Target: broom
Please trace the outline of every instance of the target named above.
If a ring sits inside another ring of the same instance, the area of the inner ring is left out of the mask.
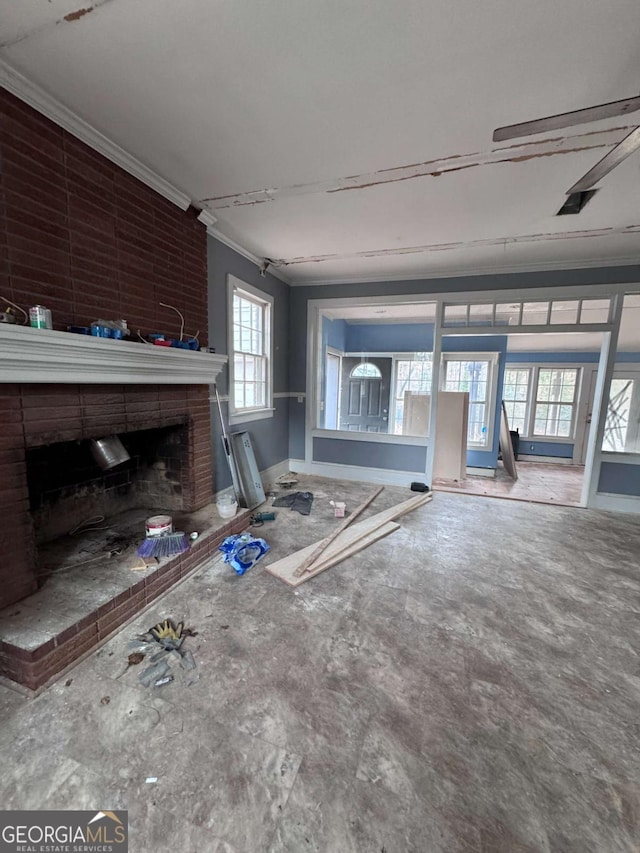
[[[183,553],[188,550],[189,546],[188,539],[184,532],[175,532],[155,536],[147,537],[137,550],[138,556],[146,558],[151,557],[159,558],[171,556]]]

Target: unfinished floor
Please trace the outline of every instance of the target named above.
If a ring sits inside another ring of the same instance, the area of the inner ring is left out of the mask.
[[[496,503],[483,497],[438,493],[433,502],[401,520],[402,529],[293,591],[257,566],[242,578],[213,560],[34,699],[0,687],[0,801],[5,809],[128,808],[132,851],[176,850],[180,853],[448,853],[608,853],[637,851],[640,843],[640,635],[640,530],[636,517],[515,502]],[[129,637],[168,616],[185,620],[199,635],[186,641],[197,659],[199,681],[187,688],[173,684],[147,691],[138,684],[138,668],[126,666]],[[309,519],[284,510],[262,528],[275,560],[333,527],[328,497],[343,498],[352,510],[373,487],[311,478],[299,485],[317,496]],[[411,495],[407,489],[387,488],[366,515]]]
[[[435,490],[478,495],[503,499],[525,501],[563,506],[580,506],[584,474],[584,466],[556,463],[526,462],[518,461],[517,466],[518,479],[514,481],[506,472],[499,462],[495,477],[470,476],[461,481],[441,478],[434,480],[433,486]]]

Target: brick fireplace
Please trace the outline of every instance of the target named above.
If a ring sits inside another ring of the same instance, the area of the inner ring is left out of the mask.
[[[40,303],[52,309],[54,332],[9,329],[31,337],[40,346],[65,346],[64,341],[81,337],[64,332],[70,324],[87,326],[96,319],[127,319],[130,328],[143,336],[156,331],[178,338],[181,324],[176,313],[161,306],[161,301],[177,307],[183,314],[188,335],[199,333],[199,343],[206,346],[208,326],[206,232],[193,209],[183,211],[4,90],[0,90],[0,196],[0,297],[27,307]],[[77,381],[76,372],[61,369],[44,381],[7,381],[0,382],[0,512],[4,559],[0,562],[0,604],[3,608],[32,594],[38,588],[37,555],[34,517],[33,460],[41,459],[44,447],[106,436],[177,427],[182,430],[181,470],[173,491],[185,511],[197,510],[212,499],[212,459],[208,381],[213,381],[218,370],[211,370],[211,379],[175,376],[167,381],[162,369],[150,372],[149,379],[130,384],[126,364],[116,372]],[[161,348],[124,341],[99,341],[99,347],[112,346],[114,354],[131,353],[131,362]],[[88,357],[95,338],[81,339]],[[184,353],[185,359],[208,359],[206,354]],[[10,357],[10,346],[3,337],[3,358]],[[27,471],[28,455],[32,482],[31,504]],[[170,350],[176,364],[182,351]],[[42,373],[48,373],[45,350]],[[75,358],[82,368],[83,354]],[[193,566],[195,549],[188,562]]]

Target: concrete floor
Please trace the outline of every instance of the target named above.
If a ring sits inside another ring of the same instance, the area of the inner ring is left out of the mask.
[[[640,529],[636,517],[513,502],[497,502],[481,497],[439,493],[431,504],[402,519],[403,529],[293,591],[257,566],[242,578],[215,561],[172,591],[45,692],[31,699],[0,688],[0,800],[3,808],[128,808],[132,852],[173,850],[179,853],[448,853],[610,853],[640,849],[640,635]],[[139,667],[126,667],[129,637],[167,616],[185,620],[199,635],[185,641],[197,659],[199,680],[187,689],[178,682],[150,691],[138,686]],[[317,494],[308,520],[281,509],[276,522],[261,529],[276,559],[333,526],[327,498],[345,499],[352,510],[372,487],[309,478],[300,484]],[[407,496],[407,490],[385,488],[370,514]]]

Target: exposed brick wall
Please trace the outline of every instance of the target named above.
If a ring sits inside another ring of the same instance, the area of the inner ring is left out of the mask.
[[[184,313],[186,333],[200,332],[200,343],[206,344],[207,316],[206,231],[192,210],[184,212],[4,90],[0,89],[0,295],[25,307],[41,303],[52,309],[54,328],[64,330],[70,324],[88,325],[95,319],[125,318],[131,329],[179,335],[177,314],[158,305],[162,301],[176,306]],[[26,385],[0,385],[0,511],[3,558],[0,562],[0,607],[18,600],[35,589],[35,552],[26,478],[25,447],[178,423],[187,416],[189,425],[189,482],[184,485],[185,509],[200,507],[212,498],[209,394],[206,386],[136,386]]]

